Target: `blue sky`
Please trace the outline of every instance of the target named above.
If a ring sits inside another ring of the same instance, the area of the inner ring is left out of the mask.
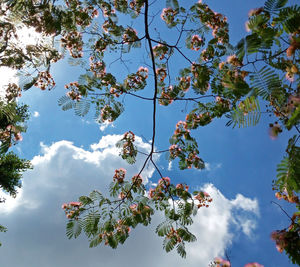
[[[147,151],[152,134],[152,105],[127,95],[125,99],[125,111],[113,125],[101,130],[99,125],[93,121],[93,112],[82,118],[75,116],[73,111],[62,111],[57,103],[59,98],[65,94],[64,84],[75,81],[82,70],[71,66],[65,60],[53,66],[52,72],[57,85],[53,90],[44,92],[35,87],[24,93],[21,102],[28,104],[32,115],[22,142],[13,149],[21,156],[32,160],[35,168],[24,174],[23,187],[17,198],[1,205],[0,216],[0,223],[8,227],[8,232],[0,235],[3,246],[0,250],[0,265],[5,267],[72,266],[138,266],[206,266],[214,257],[228,254],[233,266],[242,266],[246,263],[256,261],[266,266],[282,267],[293,266],[285,255],[277,252],[275,245],[270,239],[270,232],[289,226],[288,218],[271,201],[275,201],[274,193],[271,189],[272,181],[276,176],[276,166],[282,159],[290,133],[284,133],[276,140],[271,140],[268,135],[268,124],[273,121],[267,117],[262,117],[260,124],[253,128],[233,129],[225,126],[227,120],[221,119],[193,132],[198,142],[201,156],[207,164],[206,170],[193,170],[179,171],[174,161],[171,167],[163,154],[157,160],[158,164],[163,170],[163,174],[170,177],[174,183],[185,182],[194,189],[203,188],[213,195],[214,201],[210,208],[202,211],[197,215],[193,229],[197,236],[198,241],[188,247],[187,259],[183,260],[175,253],[166,254],[162,249],[162,240],[156,236],[153,230],[161,217],[160,213],[156,215],[150,228],[138,227],[126,243],[116,250],[101,246],[89,250],[87,240],[83,237],[68,241],[65,232],[66,217],[60,207],[62,203],[75,200],[81,195],[87,194],[95,188],[105,192],[116,168],[123,167],[128,169],[128,173],[136,174],[144,159],[139,157],[136,166],[129,166],[119,157],[114,145],[124,132],[131,130],[138,136],[138,147]],[[228,16],[232,41],[237,41],[245,32],[244,24],[249,10],[263,5],[264,1],[213,0],[208,2],[213,9]],[[168,140],[174,130],[177,121],[185,118],[185,105],[181,103],[173,103],[170,107],[158,107],[157,149],[161,150],[169,147]],[[158,177],[152,166],[143,175],[149,179],[149,184],[157,182]],[[120,76],[127,74],[120,64],[114,63],[111,70],[120,72]],[[137,59],[140,55],[135,51],[132,59]],[[176,58],[175,63],[180,66],[181,60]],[[134,63],[131,71],[136,71]],[[187,110],[192,107],[189,103]]]

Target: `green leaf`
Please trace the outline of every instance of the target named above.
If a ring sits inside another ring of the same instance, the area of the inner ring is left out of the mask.
[[[286,123],[286,127],[289,131],[294,125],[297,125],[300,121],[300,105],[298,105],[296,109],[294,111],[289,119]]]
[[[267,0],[264,5],[264,9],[270,12],[275,12],[279,10],[285,6],[288,1],[289,0]]]
[[[77,238],[80,234],[82,229],[81,224],[82,223],[80,219],[77,220],[69,221],[66,227],[66,234],[69,239],[73,238],[71,237]]]
[[[172,227],[172,223],[168,220],[166,221],[165,221],[159,224],[156,228],[156,233],[160,236],[164,236],[171,232],[170,231]]]
[[[252,96],[251,96],[242,101],[238,107],[234,108],[230,115],[229,116],[232,121],[233,122],[230,121],[227,126],[233,123],[234,128],[237,124],[239,128],[241,127],[254,126],[259,122],[261,114],[260,109],[260,107],[258,99]]]
[[[67,111],[65,110],[69,110],[73,108],[74,108],[75,103],[74,102],[74,101],[70,99],[70,98],[66,96],[62,96],[58,101],[58,105],[62,107],[62,110]]]
[[[176,248],[177,249],[177,253],[183,258],[186,258],[186,252],[185,247],[183,242],[182,242],[178,244]]]

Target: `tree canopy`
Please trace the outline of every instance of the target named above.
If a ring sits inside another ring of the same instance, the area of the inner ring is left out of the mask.
[[[190,192],[188,185],[183,183],[175,184],[153,160],[155,153],[167,153],[169,161],[176,161],[181,169],[203,169],[205,164],[199,152],[197,139],[192,135],[199,129],[222,117],[228,119],[226,126],[238,127],[255,126],[263,115],[270,116],[274,122],[269,125],[269,136],[274,139],[283,131],[290,131],[290,138],[283,160],[277,165],[277,177],[273,184],[277,199],[283,199],[295,205],[297,210],[290,218],[290,226],[282,230],[274,231],[271,236],[280,252],[284,251],[294,263],[300,264],[299,192],[300,188],[300,149],[298,145],[300,133],[299,50],[300,46],[300,7],[285,0],[267,0],[264,6],[250,11],[246,26],[248,33],[236,44],[230,43],[229,27],[226,16],[213,10],[201,1],[188,4],[175,0],[167,0],[165,4],[143,0],[121,1],[85,0],[66,0],[61,3],[54,0],[34,1],[5,1],[1,6],[1,25],[0,65],[20,70],[24,78],[22,85],[9,84],[7,91],[15,99],[19,91],[27,90],[33,86],[50,90],[56,85],[51,73],[51,66],[57,61],[68,56],[71,64],[82,66],[85,73],[65,86],[67,93],[58,100],[63,110],[74,109],[77,115],[84,116],[93,108],[95,112],[95,120],[100,123],[113,122],[123,113],[124,105],[121,96],[130,95],[138,101],[149,101],[152,106],[152,129],[151,148],[140,171],[132,177],[126,178],[126,169],[115,169],[110,186],[110,197],[96,190],[74,202],[65,203],[62,207],[68,219],[67,238],[78,237],[82,232],[87,236],[92,248],[102,243],[115,248],[129,237],[131,229],[140,224],[148,226],[155,211],[163,211],[165,218],[156,228],[157,234],[163,238],[163,248],[168,252],[175,248],[182,258],[186,256],[185,243],[195,241],[196,237],[188,230],[198,209],[208,207],[212,199],[208,193],[201,191]],[[159,150],[156,146],[158,137],[156,133],[158,105],[169,107],[173,102],[194,103],[187,112],[185,120],[177,123],[168,148]],[[130,164],[134,164],[139,151],[135,145],[135,134],[133,130],[126,132],[116,145],[121,149],[120,156]],[[44,36],[44,42],[18,49],[14,42],[18,39],[17,25],[32,27]],[[138,60],[132,64],[137,70],[122,77],[114,67],[109,54],[119,55],[117,63],[126,65],[126,60],[138,54],[144,57],[143,61]],[[154,188],[147,188],[143,182],[142,173],[147,164],[152,164],[156,170],[157,184]],[[18,173],[30,167],[23,160],[21,165],[14,165],[14,173],[9,180],[10,187],[2,188],[12,193],[20,178]],[[25,120],[25,110],[8,101],[8,105],[14,105],[13,125]],[[2,129],[2,136],[9,130],[9,140],[18,140],[21,129],[9,127],[10,123],[6,122]],[[228,262],[218,259],[213,263],[217,266],[231,266]],[[0,159],[0,167],[7,157],[14,157],[10,154]],[[255,263],[246,266],[261,266]],[[12,143],[5,140],[2,145]]]

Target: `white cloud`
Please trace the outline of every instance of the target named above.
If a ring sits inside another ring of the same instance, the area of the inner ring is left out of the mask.
[[[110,127],[114,128],[114,127],[113,123],[106,121],[102,123],[101,124],[99,128],[102,132],[103,131],[107,128]]]
[[[36,111],[33,113],[33,117],[39,117],[40,115],[38,111]]]
[[[105,193],[116,168],[122,167],[127,169],[127,178],[137,173],[145,157],[139,156],[136,165],[128,165],[118,156],[118,152],[114,145],[122,137],[117,135],[110,135],[102,137],[98,144],[93,144],[90,151],[74,146],[71,142],[65,141],[56,142],[49,146],[42,145],[42,151],[40,155],[33,158],[34,169],[25,173],[23,181],[23,188],[16,201],[17,205],[3,213],[3,203],[0,211],[2,224],[8,227],[9,231],[1,236],[3,246],[0,251],[0,258],[5,266],[39,267],[42,261],[44,267],[61,266],[68,267],[91,266],[100,265],[114,267],[121,266],[146,267],[155,266],[159,267],[166,266],[207,266],[208,262],[218,255],[222,255],[226,247],[231,244],[234,235],[230,232],[231,226],[238,222],[242,225],[242,230],[247,234],[251,232],[250,223],[254,224],[254,219],[249,215],[258,214],[258,203],[239,194],[234,200],[229,200],[217,189],[211,184],[207,184],[202,188],[214,198],[211,207],[200,209],[191,230],[199,238],[197,242],[187,246],[188,256],[186,260],[182,259],[175,253],[166,254],[162,249],[162,239],[157,236],[154,231],[161,218],[159,214],[155,216],[150,227],[138,227],[131,232],[131,236],[124,245],[115,250],[102,246],[89,250],[86,238],[68,241],[65,235],[65,226],[66,220],[60,207],[63,202],[76,200],[80,195],[87,194],[95,188]],[[136,142],[139,149],[145,152],[150,150],[150,145],[142,142],[142,138],[136,137]],[[150,178],[154,171],[153,167],[149,166],[143,174],[143,178]],[[243,212],[243,217],[239,217],[238,211]],[[151,179],[151,183],[155,183],[157,179]],[[15,257],[16,253],[20,257]]]
[[[221,168],[222,167],[222,163],[213,163],[205,162],[205,169],[203,170],[207,171],[211,172],[209,171],[214,171]]]
[[[5,97],[6,93],[6,86],[10,83],[18,83],[18,78],[16,77],[17,71],[7,67],[0,67],[0,78],[1,76],[0,83],[0,99]]]
[[[167,167],[168,171],[170,171],[172,170],[172,163],[174,162],[170,161],[169,161],[168,165],[168,169]]]

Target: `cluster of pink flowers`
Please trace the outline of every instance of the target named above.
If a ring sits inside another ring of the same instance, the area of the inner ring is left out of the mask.
[[[119,232],[128,233],[126,234],[130,233],[131,230],[130,227],[124,224],[124,221],[120,220],[118,220],[117,224],[115,226],[116,231]]]
[[[291,82],[293,82],[295,79],[295,75],[299,73],[299,71],[296,65],[290,65],[292,66],[288,66],[286,69],[286,76],[285,74],[286,79],[290,81]]]
[[[154,188],[149,189],[148,195],[149,197],[150,198],[154,200],[159,200],[165,197],[165,193],[167,192],[170,185],[170,178],[168,177],[163,177],[158,181],[158,185]]]
[[[4,129],[6,130],[0,130],[0,141],[5,141],[10,140],[11,137],[14,136],[15,141],[22,141],[23,139],[23,138],[19,130],[13,125],[9,125]]]
[[[199,125],[203,126],[211,122],[212,120],[212,118],[209,112],[200,113],[198,114],[194,112],[192,112],[186,115],[186,122],[188,126],[187,128],[194,129],[198,127]]]
[[[100,5],[104,17],[109,17],[110,15],[115,13],[115,12],[114,8],[113,10],[110,4],[105,2],[102,2]]]
[[[159,45],[153,47],[153,52],[155,57],[159,57],[160,60],[164,59],[166,54],[168,51],[168,47],[164,45],[160,44],[157,44]]]
[[[164,68],[157,68],[156,71],[156,73],[158,77],[160,80],[160,82],[163,82],[167,75],[166,69]]]
[[[223,106],[225,108],[230,108],[231,106],[230,100],[222,98],[223,97],[217,96],[215,99],[217,104]]]
[[[81,58],[83,55],[83,51],[82,53],[83,47],[82,33],[75,31],[71,31],[73,32],[70,32],[63,37],[61,39],[61,45],[69,50],[70,54],[73,58]]]
[[[159,104],[161,105],[166,106],[172,103],[174,99],[173,99],[172,95],[173,91],[173,86],[171,85],[168,87],[163,87],[162,90],[161,95],[159,100]]]
[[[125,87],[129,89],[136,90],[138,90],[144,85],[145,81],[148,77],[148,69],[145,67],[140,67],[136,73],[137,74],[132,74],[128,75],[124,82]]]
[[[100,53],[104,52],[108,44],[107,43],[103,38],[98,39],[95,43],[94,46],[95,51],[100,52],[102,52]]]
[[[214,262],[216,265],[216,267],[231,267],[231,263],[227,260],[225,260],[219,257],[215,258]],[[246,267],[264,267],[264,266],[256,262],[252,262],[254,263],[249,263],[243,266]]]
[[[82,205],[82,203],[80,202],[70,202],[69,204],[65,203],[62,205],[62,209],[65,210],[66,217],[69,219],[73,218],[77,219],[80,213],[80,208]]]
[[[209,203],[212,202],[212,198],[210,196],[207,192],[202,192],[202,191],[198,193],[195,197],[196,200],[198,200],[198,205],[197,203],[198,208],[205,207],[209,207]]]
[[[185,92],[189,90],[191,82],[191,77],[189,76],[187,77],[181,77],[179,83],[179,87]]]
[[[279,200],[283,199],[291,203],[300,204],[299,197],[295,195],[294,194],[290,195],[286,192],[276,192],[275,197]]]
[[[188,186],[184,184],[180,183],[181,184],[177,184],[176,187],[177,190],[183,190],[187,192],[188,192],[189,186]]]
[[[112,122],[114,121],[113,114],[114,110],[113,109],[110,105],[105,105],[101,108],[101,112],[100,114],[102,123],[103,122],[107,121],[111,123]]]
[[[221,14],[213,11],[206,4],[198,3],[198,14],[201,21],[201,22],[207,26],[212,29],[212,34],[214,38],[217,38],[219,43],[224,43],[228,42],[229,38],[228,31],[228,27],[227,18]]]
[[[95,77],[99,78],[103,78],[104,77],[106,73],[106,69],[105,62],[101,60],[100,61],[95,58],[96,57],[91,56],[90,59],[90,67],[91,73],[92,71],[95,76]]]
[[[9,83],[6,89],[6,93],[5,97],[8,102],[12,101],[13,100],[18,97],[21,97],[21,89],[17,84],[13,83]]]
[[[282,129],[279,123],[276,121],[274,124],[272,123],[269,124],[269,135],[272,140],[275,140],[278,136],[278,134],[282,132]]]
[[[122,37],[123,41],[123,42],[127,44],[135,41],[138,39],[137,32],[135,29],[131,28],[127,28],[127,30],[126,28]]]
[[[176,230],[172,227],[170,230],[170,232],[165,236],[169,239],[171,239],[175,237],[177,243],[181,243],[182,242],[182,238],[180,236],[178,232],[178,230]]]
[[[113,85],[111,85],[110,90],[110,94],[115,95],[113,96],[118,97],[123,94],[123,90],[121,86],[117,84]]]
[[[249,263],[244,266],[245,267],[264,267],[264,266],[256,262],[252,263]]]
[[[241,61],[238,59],[236,55],[230,55],[232,56],[228,56],[226,61],[228,61],[226,62],[236,67],[241,67],[243,65]]]
[[[136,15],[139,15],[143,6],[144,6],[145,1],[143,0],[131,0],[129,4],[129,6],[134,12],[135,10]]]
[[[281,253],[283,252],[284,248],[288,245],[288,241],[286,240],[286,236],[287,232],[284,230],[279,230],[271,233],[271,239],[275,241],[277,250]]]
[[[287,50],[286,52],[287,56],[287,57],[291,57],[295,54],[296,50],[300,48],[300,43],[299,38],[297,32],[293,33],[290,37],[290,45]]]
[[[195,169],[196,168],[200,168],[199,167],[201,160],[198,155],[197,151],[192,151],[192,152],[188,154],[188,156],[185,160],[185,162],[187,166],[188,169],[191,169],[194,164]]]
[[[182,150],[181,149],[178,145],[174,144],[169,147],[170,158],[173,159],[174,159],[180,155]]]
[[[142,179],[141,175],[136,175],[132,177],[132,184],[133,184],[138,187],[142,185],[143,181],[143,177]]]
[[[216,257],[214,260],[215,265],[216,263],[216,267],[231,267],[231,265],[229,261],[227,260],[225,260],[219,257]]]
[[[119,168],[121,169],[117,169],[116,168],[115,173],[113,177],[113,180],[118,182],[119,183],[123,183],[125,178],[126,170],[123,168]]]
[[[66,94],[70,99],[78,101],[81,99],[81,95],[78,89],[79,89],[79,85],[78,82],[72,82],[70,83],[65,85],[65,88],[71,90],[66,93]]]
[[[55,86],[55,82],[53,78],[49,72],[50,71],[45,71],[43,72],[39,72],[38,78],[34,85],[34,86],[38,87],[42,90],[51,89]]]
[[[191,49],[197,51],[203,46],[204,42],[204,40],[200,37],[197,35],[193,35],[191,41]]]
[[[162,11],[161,15],[161,19],[167,23],[165,24],[172,24],[174,21],[175,17],[178,12],[170,7],[166,8],[165,7]]]
[[[88,6],[84,8],[82,8],[80,1],[76,0],[65,0],[68,7],[74,10],[76,10],[76,14],[75,19],[77,25],[81,27],[88,27],[91,23],[93,18],[97,17],[99,14],[97,9],[96,9],[91,5]]]
[[[184,121],[178,121],[176,125],[176,129],[175,129],[173,137],[177,139],[183,136],[185,137],[189,137],[188,136],[190,132],[191,131],[187,129],[187,123]]]
[[[170,185],[170,178],[168,177],[162,177],[158,182],[158,186],[160,189],[161,190],[167,192]]]
[[[135,136],[133,132],[129,131],[125,133],[121,141],[120,141],[122,144],[122,157],[125,158],[130,157],[134,157],[136,153],[135,147],[134,146]]]

